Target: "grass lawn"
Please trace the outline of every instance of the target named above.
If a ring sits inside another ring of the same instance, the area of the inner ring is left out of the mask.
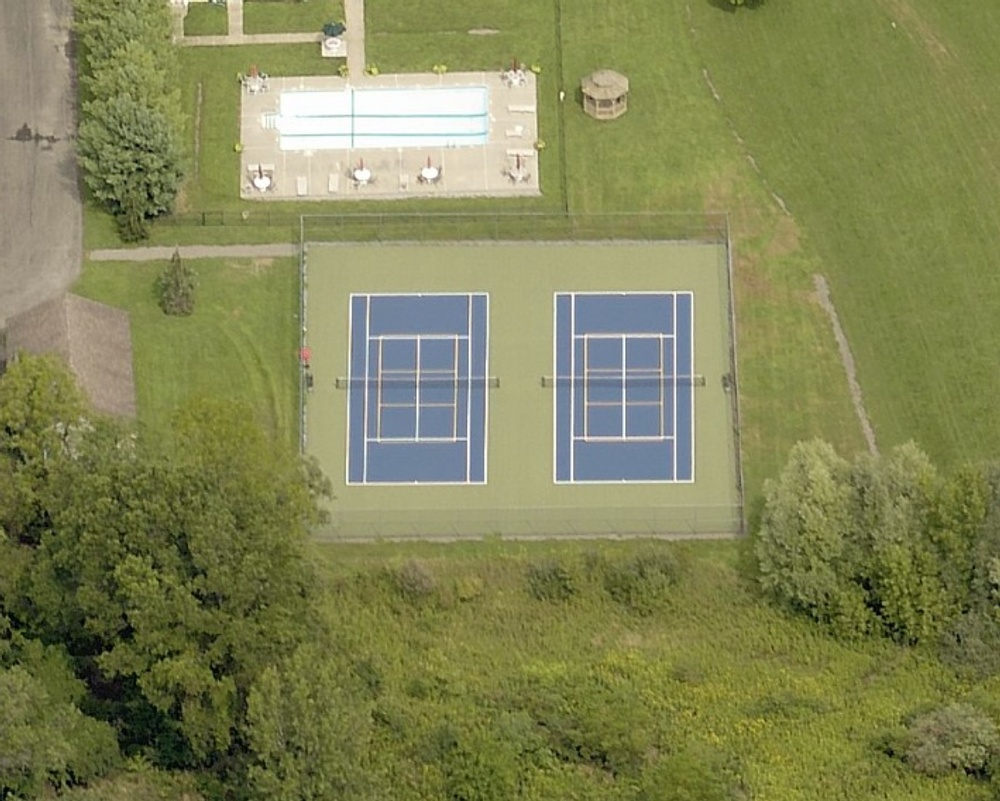
[[[873,798],[895,801],[971,801],[984,798],[985,788],[968,779],[922,779],[878,752],[877,739],[918,706],[986,696],[988,686],[962,686],[927,655],[879,641],[850,646],[835,642],[807,623],[785,617],[755,598],[737,574],[740,544],[552,543],[487,543],[438,545],[425,543],[321,547],[330,594],[327,614],[342,649],[378,679],[377,765],[413,780],[400,783],[398,800],[438,797],[428,743],[450,723],[452,732],[490,732],[510,715],[528,717],[518,731],[535,731],[544,741],[570,747],[571,756],[553,760],[542,746],[524,780],[521,798],[636,799],[629,774],[616,776],[586,763],[586,754],[596,752],[626,763],[633,750],[645,771],[665,753],[689,752],[736,769],[746,786],[739,798],[808,801]],[[680,582],[655,604],[649,617],[628,611],[609,597],[599,571],[650,549],[674,556],[682,567]],[[564,570],[575,593],[565,602],[537,601],[528,588],[530,565],[555,564]],[[676,798],[706,798],[676,790]],[[574,738],[591,747],[573,751]]]
[[[224,35],[228,34],[228,17],[225,5],[218,5],[214,3],[191,3],[188,7],[184,20],[184,36]]]
[[[467,200],[351,204],[351,211],[558,210],[565,204],[573,211],[729,209],[735,240],[734,258],[746,473],[749,496],[756,496],[764,479],[778,470],[795,440],[819,434],[849,452],[862,445],[828,322],[812,295],[812,272],[831,272],[798,219],[782,215],[734,136],[725,110],[714,101],[703,78],[701,40],[690,33],[684,3],[643,0],[611,7],[595,0],[563,5],[559,38],[555,6],[519,0],[501,5],[480,0],[449,8],[424,0],[401,5],[382,0],[367,3],[368,57],[384,71],[425,68],[442,61],[452,70],[496,68],[514,58],[541,65],[539,107],[543,137],[551,144],[542,158],[543,198],[517,201]],[[196,153],[180,204],[182,211],[197,221],[202,210],[224,212],[233,224],[202,226],[154,225],[152,239],[156,243],[295,241],[295,214],[338,212],[346,207],[321,203],[253,204],[238,199],[237,114],[240,94],[236,76],[254,62],[272,75],[323,74],[334,70],[311,45],[258,47],[186,48],[180,53],[191,150]],[[630,112],[620,121],[600,124],[584,116],[574,99],[580,76],[603,64],[623,69],[633,82]],[[114,244],[113,226],[91,211],[86,228],[88,248]],[[706,25],[729,26],[731,17],[708,15]],[[757,21],[763,12],[735,15]],[[500,31],[487,36],[467,32],[484,29]],[[568,92],[565,103],[558,102],[560,85]],[[239,215],[243,209],[252,215],[244,224]]]
[[[155,280],[165,263],[88,263],[74,291],[125,309],[130,313],[140,423],[158,435],[170,431],[170,417],[177,406],[192,396],[207,395],[243,401],[257,411],[260,422],[279,439],[297,445],[298,368],[297,363],[298,266],[295,259],[191,261],[199,277],[195,312],[189,317],[168,317],[161,312],[154,295]]]
[[[312,32],[319,34],[326,23],[343,21],[344,16],[342,0],[286,0],[279,2],[272,0],[252,0],[244,3],[244,32],[248,34]]]
[[[995,458],[1000,450],[1000,412],[994,400],[1000,392],[995,343],[1000,339],[1000,279],[995,254],[1000,228],[1000,165],[996,145],[1000,106],[987,100],[993,95],[1000,54],[992,44],[1000,35],[1000,9],[990,6],[952,10],[930,0],[902,2],[846,0],[832,4],[769,3],[748,13],[723,13],[706,3],[691,4],[692,41],[721,95],[723,116],[731,121],[772,187],[784,198],[797,226],[826,273],[858,363],[859,375],[880,441],[884,446],[914,438],[941,462]]]

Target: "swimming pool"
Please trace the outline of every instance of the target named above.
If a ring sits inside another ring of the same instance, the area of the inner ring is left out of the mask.
[[[281,92],[278,113],[271,123],[280,133],[280,149],[284,151],[313,150],[426,147],[481,145],[487,143],[489,130],[489,98],[486,86],[453,87],[362,89],[350,87],[342,91],[297,91]]]

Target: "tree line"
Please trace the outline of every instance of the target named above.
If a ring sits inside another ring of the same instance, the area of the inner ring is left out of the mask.
[[[183,117],[176,77],[178,68],[171,37],[172,11],[165,0],[76,0],[75,7],[81,99],[78,139],[78,157],[86,186],[93,198],[116,218],[122,238],[129,242],[147,237],[146,220],[172,211],[183,174]]]
[[[176,415],[171,448],[153,444],[127,426],[92,416],[65,367],[54,360],[26,357],[11,365],[0,382],[0,676],[0,796],[33,797],[48,787],[62,788],[91,781],[135,757],[165,768],[200,770],[224,787],[248,787],[261,798],[321,798],[304,783],[335,787],[348,755],[353,708],[339,709],[336,684],[318,705],[302,700],[318,696],[315,682],[331,678],[322,654],[323,630],[318,617],[316,579],[306,552],[309,528],[319,517],[317,501],[327,490],[315,470],[261,433],[246,409],[209,401],[192,402]],[[294,715],[327,713],[322,760],[296,785],[288,775],[287,735],[294,737]]]
[[[763,510],[755,545],[760,584],[772,598],[826,626],[840,636],[882,635],[902,643],[949,645],[962,642],[968,663],[976,640],[1000,643],[997,633],[1000,622],[1000,466],[967,466],[943,476],[915,444],[905,444],[885,456],[859,455],[850,463],[825,442],[811,441],[797,444],[780,476],[765,485]],[[992,672],[993,662],[981,667]]]

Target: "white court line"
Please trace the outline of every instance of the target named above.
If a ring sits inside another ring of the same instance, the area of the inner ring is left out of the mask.
[[[628,337],[623,335],[621,339],[621,363],[622,367],[621,372],[621,434],[622,438],[627,439],[627,388],[626,384],[627,372],[627,354],[626,349]]]
[[[570,375],[571,379],[569,404],[570,410],[570,469],[569,482],[575,481],[575,464],[576,450],[573,444],[575,432],[575,383],[577,379],[575,367],[575,355],[576,321],[575,317],[576,309],[576,293],[571,293],[570,314]]]
[[[658,399],[659,401],[658,430],[661,437],[665,434],[665,427],[666,423],[665,418],[665,386],[666,378],[664,360],[664,352],[665,342],[661,340],[659,344],[657,357],[661,379],[659,383]]]
[[[421,353],[421,339],[419,334],[416,339],[415,348],[415,400],[414,407],[415,429],[415,437],[416,441],[420,441],[420,411],[421,407],[420,400],[420,389],[421,383],[420,379]]]
[[[468,339],[468,334],[426,334],[413,333],[409,334],[400,334],[376,335],[370,339],[387,340],[413,340],[417,339],[432,340],[437,340]]]
[[[381,437],[371,442],[394,444],[412,444],[435,443],[447,443],[456,444],[467,440],[463,437],[424,437],[417,439],[410,437]]]
[[[382,398],[383,378],[383,343],[379,339],[377,348],[378,358],[378,367],[376,377],[376,432],[375,436],[376,440],[381,439],[383,402]]]
[[[628,437],[597,435],[589,435],[587,436],[579,436],[573,437],[574,441],[583,442],[633,443],[634,442],[661,442],[673,440],[676,438],[668,435],[660,436],[634,436]]]
[[[352,482],[351,477],[351,421],[353,376],[352,369],[352,361],[354,344],[353,313],[353,301],[355,296],[351,295],[348,299],[348,347],[347,376],[349,377],[348,392],[346,407],[347,415],[345,426],[346,437],[345,470],[345,481],[349,486]]]
[[[371,296],[365,296],[365,308],[364,351],[365,363],[363,393],[364,403],[362,441],[363,445],[363,460],[362,483],[368,483],[368,455],[369,443],[368,439],[369,405],[369,386],[370,376],[369,372],[370,352],[371,308]]]
[[[472,293],[466,297],[467,307],[467,377],[469,381],[469,388],[467,393],[468,401],[466,411],[466,483],[471,483],[471,410],[472,368],[472,353],[474,341],[472,337],[473,311]],[[458,376],[456,371],[456,382]]]
[[[689,481],[693,482],[695,478],[695,459],[696,455],[695,442],[695,393],[693,384],[690,393],[690,441],[691,460]],[[692,375],[696,375],[695,362],[695,330],[694,319],[695,309],[693,292],[685,293],[690,299],[690,312],[689,319],[690,327],[689,336],[690,358],[690,371]]]
[[[582,411],[584,419],[583,422],[583,437],[586,438],[589,434],[589,374],[590,370],[589,365],[589,337],[585,336],[583,340],[583,406]]]
[[[677,428],[678,384],[676,379],[677,373],[677,312],[676,293],[670,293],[673,313],[672,316],[674,335],[672,340],[673,354],[673,368],[674,378],[672,382],[673,396],[673,425],[672,432],[676,438],[677,432]],[[673,471],[671,475],[671,480],[677,481],[677,469],[678,449],[675,442],[673,453]]]
[[[457,437],[458,431],[458,413],[459,395],[458,370],[459,348],[459,341],[457,338],[453,341],[452,356],[452,370],[456,379],[453,384],[452,407],[453,405],[452,424],[451,428],[453,437]]]
[[[485,307],[484,311],[485,317],[484,329],[485,337],[484,346],[483,395],[483,438],[482,442],[483,458],[483,483],[488,483],[488,469],[489,465],[488,452],[489,416],[490,389],[488,380],[489,376],[490,330],[489,299],[489,293],[483,293]]]
[[[558,409],[559,405],[559,388],[558,379],[559,373],[558,350],[560,329],[559,324],[559,303],[560,293],[553,291],[553,300],[552,319],[553,323],[552,350],[552,375],[557,378],[553,394],[552,420],[553,426],[552,456],[553,476],[553,483],[559,483],[558,447],[560,434]],[[570,344],[572,348],[573,343],[571,338]]]
[[[602,332],[578,334],[574,335],[576,339],[588,338],[593,340],[602,339],[616,340],[625,335],[631,338],[651,339],[655,338],[666,339],[671,339],[674,335],[669,333],[653,331],[633,331],[628,332]]]

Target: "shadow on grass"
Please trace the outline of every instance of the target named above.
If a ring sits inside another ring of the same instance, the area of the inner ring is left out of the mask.
[[[724,12],[734,13],[740,9],[744,9],[753,10],[764,6],[767,0],[745,0],[740,4],[735,4],[729,0],[708,0],[709,5]]]

